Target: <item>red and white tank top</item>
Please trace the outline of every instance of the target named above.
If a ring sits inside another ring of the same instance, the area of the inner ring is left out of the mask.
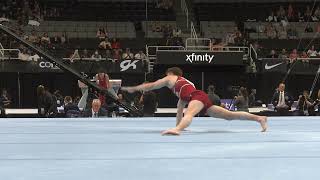
[[[193,83],[188,80],[184,78],[179,76],[175,84],[172,89],[173,93],[179,98],[185,101],[190,101],[191,97],[191,93],[197,91]]]

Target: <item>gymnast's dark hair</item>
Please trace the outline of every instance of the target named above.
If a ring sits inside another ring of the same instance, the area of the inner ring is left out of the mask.
[[[172,68],[168,68],[166,72],[166,74],[169,73],[171,73],[177,76],[182,76],[183,74],[183,72],[181,68],[177,67],[170,67]]]

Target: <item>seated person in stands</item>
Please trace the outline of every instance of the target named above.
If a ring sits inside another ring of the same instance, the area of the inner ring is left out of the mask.
[[[120,42],[115,38],[114,37],[111,43],[111,48],[114,49],[120,49],[121,47]]]
[[[276,113],[277,111],[279,115],[288,115],[289,111],[290,110],[293,103],[294,102],[291,97],[286,91],[285,93],[285,85],[284,83],[280,83],[277,90],[274,94],[272,98],[272,104],[274,105]]]
[[[127,60],[135,59],[134,58],[133,52],[132,54],[129,48],[126,48],[126,50],[122,55],[122,59]]]
[[[12,101],[11,101],[6,89],[3,89],[1,93],[0,100],[0,104],[2,104],[2,107],[6,108],[10,107]]]
[[[92,105],[91,109],[86,110],[83,115],[85,117],[90,117],[94,118],[101,117],[106,117],[107,115],[107,111],[101,107],[101,101],[99,99],[95,99],[92,101]]]
[[[140,98],[139,104],[142,105],[139,107],[142,107],[143,115],[145,117],[154,117],[154,115],[157,109],[157,105],[158,106],[156,94],[152,91],[147,91],[149,92],[144,92]]]
[[[237,111],[242,111],[249,112],[249,99],[247,89],[243,87],[240,87],[238,96],[235,97],[235,101],[234,104],[237,109]]]
[[[40,84],[37,88],[38,104],[38,115],[41,117],[55,117],[57,114],[57,101],[55,98],[49,91],[45,90],[45,87],[41,85]]]
[[[97,32],[96,37],[100,39],[104,39],[108,36],[107,35],[105,28],[100,27]]]
[[[221,100],[219,96],[215,93],[215,86],[213,85],[209,85],[208,88],[208,94],[209,100],[210,100],[212,104],[219,106],[221,106]]]
[[[48,35],[48,33],[44,33],[42,37],[41,38],[41,43],[46,44],[50,44],[50,39]]]
[[[275,50],[271,50],[270,54],[266,57],[269,58],[277,58],[280,56],[277,55]]]
[[[306,91],[303,91],[303,94],[299,96],[298,105],[295,112],[295,115],[301,115],[299,116],[308,115],[313,112],[311,112],[313,108],[313,103],[311,102],[314,102],[310,99],[308,91],[304,90]]]
[[[79,117],[80,113],[80,110],[78,106],[74,103],[73,102],[72,97],[70,96],[66,96],[64,99],[64,112],[67,118],[68,117]]]
[[[256,93],[256,89],[251,89],[251,94],[249,96],[249,107],[255,107],[256,105],[256,96],[255,98],[257,91]]]
[[[309,57],[317,57],[318,56],[318,52],[315,50],[315,46],[313,45],[312,44],[311,49],[308,50],[307,53]]]
[[[111,49],[111,44],[106,37],[105,39],[103,39],[100,43],[98,47],[101,49],[105,50],[110,49]]]
[[[134,57],[135,59],[139,60],[143,60],[147,58],[145,54],[143,53],[144,52],[140,50]]]
[[[99,53],[99,52],[97,49],[91,57],[93,59],[101,59],[102,57]]]
[[[293,50],[290,54],[289,56],[290,62],[291,63],[295,61],[295,59],[296,61],[298,57],[299,59],[299,53],[298,55],[297,49],[293,49]]]

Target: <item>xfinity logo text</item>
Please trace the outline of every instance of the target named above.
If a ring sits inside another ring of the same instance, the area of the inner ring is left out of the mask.
[[[196,62],[206,62],[211,63],[213,59],[216,56],[212,55],[208,55],[207,53],[204,55],[197,55],[194,53],[190,54],[192,55],[186,55],[186,61],[191,63]]]
[[[39,63],[39,67],[41,68],[56,69],[61,69],[55,65],[54,64],[50,62],[45,62],[43,61]]]
[[[137,69],[137,65],[135,64],[140,60],[135,60],[133,61],[129,60],[125,60],[121,62],[120,65],[121,70],[120,71],[122,72],[127,70],[131,67],[133,68],[131,69],[135,69],[133,70]]]

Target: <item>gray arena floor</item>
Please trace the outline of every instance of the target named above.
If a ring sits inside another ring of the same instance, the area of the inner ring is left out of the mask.
[[[160,136],[161,131],[174,126],[176,118],[134,118],[102,119],[0,119],[0,180],[165,180],[184,180],[188,179],[197,180],[234,180],[238,179],[247,180],[284,180],[319,179],[320,147],[320,117],[295,117],[279,118],[269,118],[269,132],[260,134],[260,127],[256,122],[242,121],[226,121],[209,118],[195,118],[191,127],[180,136]]]

